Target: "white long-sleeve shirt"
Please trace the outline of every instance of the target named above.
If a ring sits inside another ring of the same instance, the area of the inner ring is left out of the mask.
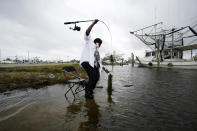
[[[89,62],[89,63],[94,69],[94,58],[95,60],[94,55],[94,53],[96,49],[96,45],[95,44],[92,40],[90,35],[87,36],[85,32],[84,41],[85,39],[85,46],[82,52],[82,54],[80,60],[80,64],[82,64],[84,62]],[[100,72],[102,68],[101,60],[99,61],[100,67]]]

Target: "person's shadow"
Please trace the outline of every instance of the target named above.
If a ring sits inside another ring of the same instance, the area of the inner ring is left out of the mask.
[[[84,107],[85,107],[87,112],[86,112],[87,114],[86,115],[88,118],[88,120],[84,122],[81,122],[80,124],[79,131],[94,131],[98,130],[99,126],[98,123],[99,125],[99,119],[100,115],[99,111],[99,107],[96,103],[94,99],[91,100],[87,99],[86,100]]]

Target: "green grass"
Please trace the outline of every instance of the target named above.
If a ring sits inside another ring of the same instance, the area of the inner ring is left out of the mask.
[[[79,76],[83,78],[87,78],[87,76],[85,72],[79,65],[80,64],[62,64],[60,65],[53,65],[41,66],[21,67],[14,67],[4,68],[0,68],[0,77],[0,92],[4,92],[10,90],[21,88],[35,88],[35,89],[43,87],[47,85],[50,85],[58,83],[67,83],[68,80],[73,79],[73,76],[69,75],[71,74],[67,74],[65,75],[62,71],[62,67],[65,66],[71,65],[75,67],[77,71]],[[50,78],[50,74],[52,74],[55,76],[54,78]]]

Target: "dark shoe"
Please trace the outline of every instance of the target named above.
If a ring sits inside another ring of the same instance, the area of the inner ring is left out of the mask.
[[[86,100],[87,99],[94,99],[94,98],[93,94],[87,93],[85,95]]]
[[[90,94],[92,94],[93,96],[94,93],[92,89],[90,92]]]

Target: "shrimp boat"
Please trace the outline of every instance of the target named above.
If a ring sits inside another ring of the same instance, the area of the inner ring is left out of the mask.
[[[163,23],[161,22],[156,24],[131,32],[130,33],[135,36],[141,41],[149,47],[151,49],[145,51],[145,57],[141,58],[136,57],[136,62],[139,66],[148,67],[161,67],[174,68],[193,69],[197,69],[197,55],[193,54],[193,51],[197,49],[197,32],[195,29],[197,26],[197,24],[190,26],[168,29],[163,29]],[[184,59],[184,52],[188,52],[192,56],[188,59]]]

